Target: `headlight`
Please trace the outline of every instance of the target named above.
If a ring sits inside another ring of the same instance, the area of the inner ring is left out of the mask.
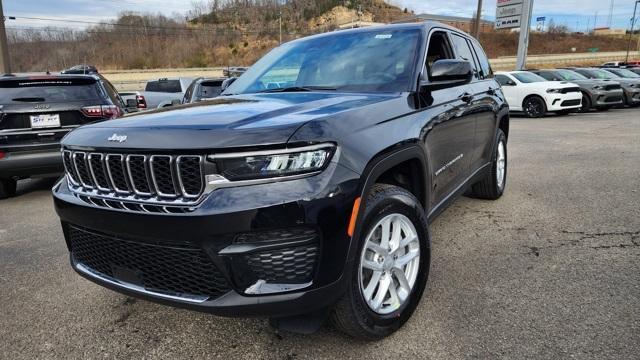
[[[271,150],[241,153],[217,154],[211,155],[207,158],[216,164],[217,173],[230,181],[235,181],[276,178],[317,172],[323,170],[328,164],[335,151],[335,144],[321,144],[306,147],[277,150]]]
[[[561,90],[563,89],[549,89],[545,91],[548,93],[561,93]]]

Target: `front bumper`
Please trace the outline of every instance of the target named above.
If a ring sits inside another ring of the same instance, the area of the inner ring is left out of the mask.
[[[592,106],[595,107],[609,107],[623,104],[624,100],[624,91],[620,88],[615,90],[595,90],[590,94]]]
[[[636,105],[640,105],[640,88],[632,87],[624,87],[624,91],[625,101],[627,105],[636,106]]]
[[[82,276],[105,287],[130,295],[170,305],[227,316],[286,316],[310,312],[332,304],[342,293],[350,241],[346,230],[359,179],[357,174],[333,162],[323,173],[312,177],[276,183],[214,190],[193,212],[176,214],[156,213],[139,213],[117,209],[109,209],[88,203],[69,190],[65,178],[56,185],[53,192],[56,211],[61,219],[73,268]],[[195,294],[201,287],[198,282],[212,277],[212,292]],[[109,252],[100,252],[101,241],[108,245]],[[303,236],[289,236],[302,230]],[[87,238],[78,240],[77,231]]]
[[[582,93],[578,92],[571,92],[573,93],[561,94],[546,94],[545,98],[547,105],[547,111],[559,111],[564,110],[577,109],[581,107]]]

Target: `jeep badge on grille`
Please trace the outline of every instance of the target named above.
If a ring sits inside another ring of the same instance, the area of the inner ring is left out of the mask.
[[[116,133],[114,133],[107,139],[108,141],[122,143],[126,141],[127,140],[127,136],[125,135],[119,135]]]

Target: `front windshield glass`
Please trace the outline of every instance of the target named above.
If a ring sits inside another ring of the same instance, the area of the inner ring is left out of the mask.
[[[522,72],[518,73],[512,73],[512,74],[516,79],[522,83],[523,83],[546,82],[547,80],[540,76],[532,73],[525,72]]]
[[[598,69],[592,69],[594,70],[590,70],[590,71],[596,79],[617,79],[620,77],[616,75],[607,71]]]
[[[413,82],[412,75],[416,60],[421,36],[420,29],[373,29],[366,31],[339,33],[284,44],[274,49],[259,61],[225,90],[224,95],[273,91],[294,87],[301,88],[365,92],[396,92],[409,91]]]
[[[640,78],[640,75],[637,74],[627,69],[616,69],[612,71],[618,75],[625,78]]]
[[[588,80],[588,78],[580,74],[570,70],[558,70],[557,73],[563,80],[567,81],[584,80]]]

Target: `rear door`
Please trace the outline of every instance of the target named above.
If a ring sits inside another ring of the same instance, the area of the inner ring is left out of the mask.
[[[60,139],[69,131],[79,126],[96,120],[86,116],[81,111],[83,107],[101,105],[105,103],[104,95],[98,86],[96,79],[84,77],[77,78],[71,77],[57,78],[49,77],[37,78],[8,78],[0,80],[0,148],[18,150],[23,150],[35,146],[45,146],[56,147]]]

